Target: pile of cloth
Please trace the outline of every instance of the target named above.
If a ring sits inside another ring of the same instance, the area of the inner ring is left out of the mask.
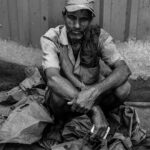
[[[134,108],[127,106],[122,105],[121,107],[115,109],[107,114],[106,115],[110,127],[110,131],[106,139],[102,139],[98,137],[92,138],[91,127],[92,129],[92,124],[90,120],[87,115],[80,116],[73,119],[64,126],[61,133],[54,136],[50,136],[53,135],[53,130],[49,130],[43,140],[45,148],[47,149],[51,146],[49,144],[51,140],[54,140],[59,143],[65,143],[60,145],[54,146],[53,145],[52,150],[83,150],[130,150],[138,146],[145,140],[146,140],[146,131],[140,127],[140,122],[137,114]],[[60,136],[59,138],[57,137]]]
[[[35,67],[28,67],[25,72],[27,77],[16,87],[8,91],[4,91],[0,93],[0,146],[0,150],[22,150],[26,149],[31,150],[45,150],[43,149],[52,150],[130,150],[134,149],[139,150],[143,150],[150,149],[150,142],[149,135],[146,130],[142,129],[140,125],[140,121],[136,110],[132,107],[125,105],[121,105],[120,107],[116,108],[110,112],[105,113],[105,115],[109,124],[110,130],[106,138],[102,139],[97,136],[93,138],[92,137],[91,129],[93,125],[89,117],[85,114],[77,117],[67,122],[62,126],[56,123],[53,115],[45,103],[45,94],[47,90],[46,81],[43,72],[39,69]],[[15,129],[15,123],[18,118],[17,123],[18,125]],[[24,122],[22,125],[22,121]]]

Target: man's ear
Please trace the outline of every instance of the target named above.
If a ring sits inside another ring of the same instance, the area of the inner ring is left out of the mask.
[[[62,14],[63,19],[64,23],[66,19],[66,15],[64,14]]]
[[[66,11],[65,7],[62,11],[62,16],[64,17],[66,15]]]

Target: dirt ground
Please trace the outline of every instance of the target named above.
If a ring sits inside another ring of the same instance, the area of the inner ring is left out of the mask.
[[[127,42],[121,43],[119,42],[118,41],[117,46],[120,52],[125,59],[130,68],[132,72],[131,78],[134,79],[141,78],[145,80],[150,76],[150,41],[143,41],[137,40],[139,41],[130,40]]]

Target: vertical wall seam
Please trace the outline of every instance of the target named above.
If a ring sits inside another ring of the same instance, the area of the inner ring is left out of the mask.
[[[28,5],[29,15],[29,45],[33,44],[30,42],[32,42],[31,39],[31,11],[30,7],[31,9],[30,4],[30,0],[26,0],[28,1]]]
[[[100,27],[103,28],[103,24],[104,14],[104,0],[100,0],[100,13],[99,18],[100,16],[99,23]]]
[[[8,21],[8,25],[9,31],[8,30],[9,34],[9,37],[7,38],[12,39],[12,32],[11,28],[10,15],[9,4],[9,0],[5,1],[7,2],[7,7],[8,11],[7,15],[8,19],[7,17]]]
[[[136,39],[138,35],[138,23],[139,19],[140,7],[141,0],[138,0],[138,8],[137,21],[136,34]]]
[[[111,5],[110,10],[110,28],[109,26],[110,30],[110,34],[112,31],[112,27],[111,29],[112,25],[112,10],[113,0],[111,0],[111,4],[110,7]]]
[[[124,36],[124,40],[127,40],[129,36],[130,26],[131,12],[132,0],[127,0],[127,4],[126,7],[127,5],[126,10],[126,14],[125,27]]]

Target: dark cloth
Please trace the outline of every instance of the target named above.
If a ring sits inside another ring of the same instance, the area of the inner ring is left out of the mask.
[[[135,110],[132,108],[128,106],[120,106],[119,108],[112,111],[107,114],[107,120],[109,121],[110,129],[111,129],[109,134],[107,138],[108,143],[107,146],[108,148],[113,146],[114,144],[114,148],[116,146],[116,142],[120,143],[124,149],[130,149],[135,146],[141,143],[146,137],[146,131],[141,128],[139,123],[139,119],[137,114]],[[92,123],[91,123],[89,118],[85,115],[84,116],[80,116],[74,119],[70,122],[66,124],[62,133],[62,135],[64,139],[65,142],[76,140],[82,138],[84,138],[87,133],[90,133],[90,131],[92,127]],[[115,150],[113,147],[112,150]]]
[[[134,148],[134,147],[140,150],[140,148],[145,148],[149,147],[150,136],[149,138],[148,134],[146,138],[146,131],[141,128],[138,116],[135,110],[131,107],[122,105],[122,106],[113,110],[106,114],[107,119],[109,123],[110,129],[111,129],[108,136],[106,140],[98,139],[100,138],[92,139],[90,137],[91,133],[90,132],[92,125],[91,121],[88,117],[87,115],[78,116],[67,123],[64,126],[61,133],[57,136],[61,136],[61,143],[64,143],[59,145],[59,140],[57,144],[57,146],[53,146],[51,150],[58,150],[59,148],[62,150],[84,150],[84,148],[87,150],[99,150],[101,149],[106,150],[104,149],[113,150],[129,150]],[[48,142],[48,138],[47,141],[45,138],[45,142]],[[56,137],[55,140],[57,139]]]
[[[45,150],[45,149],[39,146],[38,143],[37,143],[30,145],[16,144],[11,144],[13,143],[9,144],[1,144],[0,146],[0,150]]]

